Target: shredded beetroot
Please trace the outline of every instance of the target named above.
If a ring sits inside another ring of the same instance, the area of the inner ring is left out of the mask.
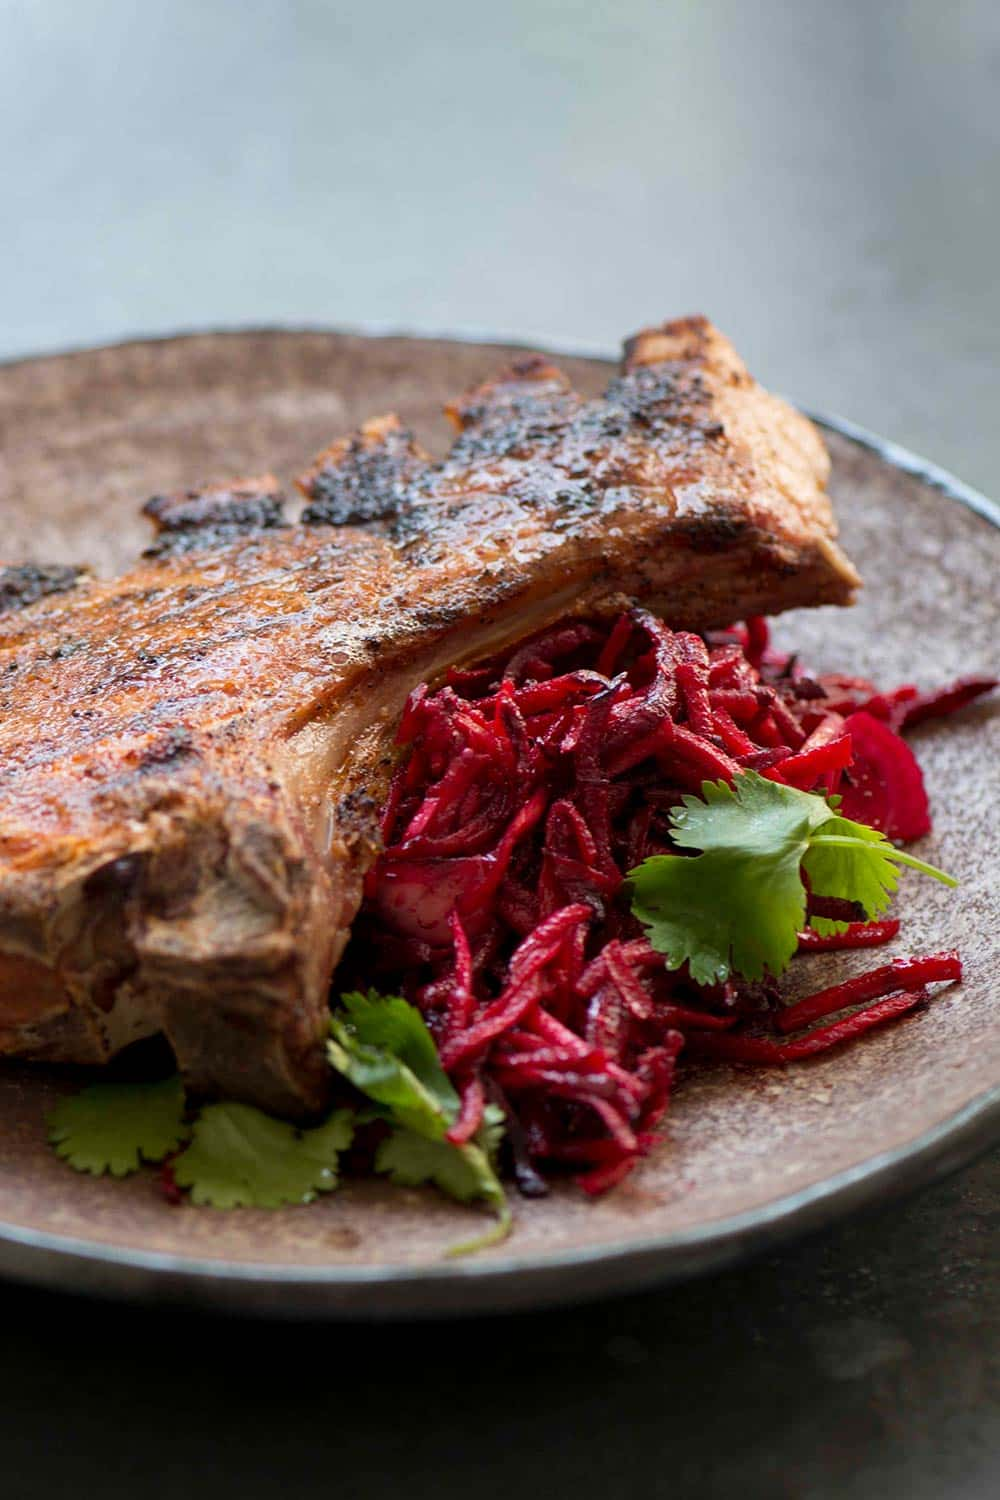
[[[862,903],[843,899],[819,896],[809,891],[807,895],[806,909],[807,915],[811,918],[817,917],[835,921],[855,924],[865,921],[865,910]]]
[[[751,1014],[773,1025],[774,985],[697,986],[683,969],[670,973],[633,918],[621,890],[626,872],[649,855],[669,851],[669,810],[704,782],[748,769],[803,790],[841,793],[844,812],[899,838],[916,837],[930,826],[920,769],[895,728],[959,707],[987,688],[984,679],[970,679],[935,695],[908,688],[883,696],[864,678],[807,675],[795,660],[773,650],[762,618],[705,637],[671,630],[659,619],[637,609],[613,623],[567,622],[524,643],[508,659],[450,673],[445,686],[412,693],[398,736],[404,753],[382,819],[384,852],[369,875],[355,949],[360,980],[403,993],[424,1012],[461,1102],[449,1139],[460,1144],[476,1135],[487,1099],[503,1107],[515,1178],[528,1193],[545,1191],[538,1167],[570,1166],[587,1192],[601,1192],[620,1181],[657,1138],[681,1052],[746,1061],[786,1061],[834,1046],[916,1005],[928,984],[959,973],[955,955],[903,961],[779,1012],[779,1028],[791,1031],[851,1005],[876,1001],[850,1017],[788,1042],[741,1034],[739,1024]],[[801,933],[800,949],[867,947],[893,938],[899,924],[859,922],[854,904],[811,898],[809,911],[850,920],[845,934]]]
[[[947,951],[920,958],[903,958],[894,960],[879,968],[828,988],[782,1010],[776,1017],[777,1028],[784,1033],[796,1031],[820,1019],[859,1003],[876,999],[898,989],[912,990],[934,983],[955,982],[961,978],[961,962],[956,951]]]
[[[162,1197],[172,1206],[178,1206],[185,1201],[185,1194],[177,1182],[174,1169],[175,1154],[171,1154],[161,1163],[156,1180]]]
[[[898,919],[887,919],[878,921],[849,923],[843,932],[823,935],[811,927],[798,934],[798,948],[799,952],[848,950],[882,945],[892,940],[898,933],[900,925]]]
[[[930,719],[949,715],[997,687],[999,679],[983,676],[962,677],[946,686],[923,694],[912,684],[904,685],[887,694],[880,693],[868,679],[829,674],[818,679],[831,707],[844,716],[859,711],[888,722],[895,731],[909,728]]]
[[[997,687],[998,679],[990,677],[969,677],[959,679],[946,687],[927,694],[919,693],[906,704],[899,727],[905,729],[930,719],[949,715]]]
[[[695,1055],[723,1061],[765,1064],[775,1064],[792,1062],[822,1053],[853,1039],[876,1026],[905,1014],[930,997],[926,989],[895,991],[840,1021],[813,1031],[806,1036],[785,1042],[778,1042],[765,1038],[742,1036],[699,1036],[689,1039]]]

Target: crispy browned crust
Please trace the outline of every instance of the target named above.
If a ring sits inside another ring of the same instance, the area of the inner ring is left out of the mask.
[[[359,525],[382,520],[394,513],[402,502],[407,485],[432,461],[393,413],[365,423],[358,433],[339,439],[317,456],[309,470],[297,480],[297,486],[309,502],[301,517],[306,524]]]
[[[360,900],[361,876],[378,848],[374,811],[384,791],[395,725],[408,689],[447,666],[494,650],[572,610],[590,612],[637,597],[681,627],[704,628],[801,604],[849,602],[858,578],[835,544],[824,448],[809,422],[754,384],[725,338],[700,318],[638,334],[604,399],[584,403],[549,361],[530,357],[454,405],[459,434],[446,460],[434,465],[391,416],[330,447],[299,484],[311,503],[301,524],[287,525],[272,476],[156,499],[147,508],[160,530],[154,548],[125,576],[106,582],[40,569],[0,594],[0,869],[0,1053],[98,1062],[138,1036],[165,1031],[191,1084],[299,1116],[322,1105],[326,1074],[322,1051],[328,984]]]
[[[171,547],[182,549],[193,542],[202,547],[212,538],[216,543],[237,538],[239,533],[254,532],[284,525],[284,499],[276,478],[269,474],[257,478],[232,480],[177,494],[153,496],[143,507],[143,512],[153,523],[159,536],[149,552],[153,554]]]
[[[20,610],[42,598],[54,594],[65,593],[74,588],[86,574],[84,569],[63,565],[43,565],[27,564],[0,566],[0,615]]]

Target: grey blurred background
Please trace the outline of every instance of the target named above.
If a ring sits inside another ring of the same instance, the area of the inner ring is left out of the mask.
[[[761,376],[802,403],[843,414],[916,448],[989,491],[1000,461],[996,371],[1000,338],[1000,5],[992,0],[511,0],[502,3],[298,0],[0,0],[0,357],[181,329],[269,323],[322,323],[479,332],[610,351],[626,331],[669,315],[702,309],[724,326]]]

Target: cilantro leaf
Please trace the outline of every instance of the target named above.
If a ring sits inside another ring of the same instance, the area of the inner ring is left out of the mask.
[[[230,1102],[205,1106],[193,1128],[191,1145],[173,1163],[177,1185],[191,1189],[192,1202],[222,1208],[245,1206],[268,1208],[313,1202],[318,1192],[328,1192],[336,1186],[338,1155],[350,1146],[355,1125],[350,1111],[336,1111],[316,1129],[300,1130],[245,1104]]]
[[[756,980],[768,969],[777,974],[786,967],[797,947],[797,932],[805,921],[805,892],[799,868],[818,816],[830,816],[824,801],[750,773],[730,786],[724,782],[703,784],[704,800],[688,794],[671,815],[671,835],[676,845],[705,851],[695,856],[654,856],[630,873],[633,912],[646,927],[651,945],[666,954],[668,967],[677,968],[687,961],[694,982],[709,985],[723,982],[733,970]]]
[[[374,990],[365,995],[355,991],[342,997],[343,1014],[333,1014],[327,1052],[332,1065],[360,1091],[381,1106],[388,1117],[430,1139],[442,1137],[457,1116],[460,1099],[441,1066],[435,1043],[419,1011],[400,997],[381,997]]]
[[[878,916],[891,905],[892,895],[898,885],[899,871],[892,857],[899,851],[877,830],[838,816],[831,818],[817,830],[803,859],[803,867],[813,890],[824,895],[861,902],[868,919]],[[821,931],[842,931],[846,924],[813,917],[810,925]],[[844,844],[829,841],[846,837],[851,842]]]
[[[48,1136],[58,1155],[79,1171],[123,1177],[137,1170],[141,1161],[160,1162],[189,1135],[184,1121],[185,1097],[180,1077],[176,1075],[153,1083],[98,1083],[59,1101],[48,1117]]]
[[[789,857],[760,857],[752,864],[734,854],[703,855],[692,859],[668,855],[649,859],[632,874],[633,914],[645,925],[651,946],[665,955],[668,968],[676,969],[687,961],[692,980],[701,986],[723,983],[734,970],[750,979],[761,979],[766,968],[776,973],[785,969],[797,947],[797,933],[805,918],[805,894],[799,872],[800,852],[794,849]]]
[[[670,969],[688,963],[692,979],[701,984],[721,983],[734,971],[751,980],[782,973],[795,953],[806,910],[805,871],[815,894],[858,901],[870,918],[885,910],[898,880],[898,865],[907,865],[953,886],[954,879],[900,850],[876,830],[842,817],[826,798],[777,783],[749,770],[734,777],[733,784],[705,782],[701,799],[689,794],[671,814],[671,837],[678,847],[702,851],[694,855],[653,855],[629,874],[633,913],[645,926],[652,946],[665,954]]]
[[[430,1182],[460,1202],[484,1200],[497,1210],[497,1224],[494,1230],[473,1242],[454,1247],[449,1254],[462,1254],[501,1241],[509,1233],[511,1217],[505,1194],[493,1167],[491,1156],[502,1130],[503,1114],[496,1106],[487,1106],[484,1124],[474,1141],[458,1148],[446,1140],[431,1140],[405,1128],[396,1129],[376,1148],[375,1169],[388,1174],[392,1182],[406,1186],[416,1186]]]
[[[496,1106],[487,1106],[484,1124],[474,1141],[458,1148],[445,1140],[431,1140],[404,1128],[397,1129],[378,1146],[375,1161],[376,1171],[389,1173],[392,1181],[410,1186],[432,1181],[460,1202],[493,1198],[498,1187],[491,1159],[491,1147],[496,1140],[497,1125],[502,1128],[503,1114]]]
[[[825,798],[768,780],[752,770],[735,776],[732,786],[723,781],[703,783],[701,797],[688,793],[671,813],[671,837],[678,846],[703,850],[730,849],[742,855],[770,854],[790,839],[805,836],[833,816]]]
[[[492,1164],[503,1130],[503,1112],[494,1105],[487,1106],[482,1127],[474,1141],[455,1147],[445,1136],[457,1117],[460,1101],[439,1060],[435,1043],[419,1011],[400,997],[382,997],[370,990],[367,995],[355,992],[342,997],[343,1012],[332,1016],[328,1054],[333,1067],[376,1104],[378,1115],[394,1128],[376,1150],[375,1170],[387,1173],[392,1181],[408,1186],[431,1182],[459,1201],[483,1200],[495,1208],[498,1218],[497,1230],[487,1238],[455,1249],[461,1253],[506,1236],[512,1221],[506,1195]]]
[[[503,1109],[494,1104],[487,1104],[484,1109],[483,1123],[476,1135],[476,1142],[485,1152],[490,1163],[495,1163],[505,1132],[505,1118]]]

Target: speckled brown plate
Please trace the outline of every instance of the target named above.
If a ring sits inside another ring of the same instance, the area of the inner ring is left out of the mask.
[[[506,1245],[463,1261],[443,1258],[447,1248],[477,1228],[478,1215],[427,1193],[358,1181],[311,1207],[271,1212],[170,1208],[144,1173],[122,1183],[78,1176],[45,1147],[45,1113],[72,1079],[8,1065],[0,1070],[0,1271],[35,1282],[138,1298],[182,1300],[258,1312],[364,1316],[412,1315],[546,1304],[677,1277],[730,1260],[949,1170],[1000,1135],[1000,903],[997,898],[1000,714],[985,704],[916,737],[935,810],[935,832],[921,851],[962,878],[960,892],[904,877],[902,952],[959,945],[968,977],[922,1012],[849,1049],[783,1071],[704,1069],[684,1080],[669,1116],[669,1138],[620,1190],[594,1204],[569,1185],[540,1202],[515,1202],[516,1229]],[[440,407],[453,394],[494,370],[510,351],[495,346],[310,332],[246,332],[147,342],[23,362],[0,369],[0,515],[5,559],[88,560],[105,569],[122,564],[144,541],[138,505],[147,495],[217,475],[293,471],[334,436],[374,413],[395,408],[433,448],[446,437]],[[867,578],[862,601],[852,612],[827,609],[785,617],[779,634],[821,667],[862,671],[889,685],[915,677],[924,684],[996,666],[1000,513],[987,501],[935,469],[842,423],[826,423],[845,545]],[[792,982],[813,987],[861,965],[863,954],[800,960]],[[567,357],[563,363],[582,388],[596,391],[608,372],[601,361]]]

